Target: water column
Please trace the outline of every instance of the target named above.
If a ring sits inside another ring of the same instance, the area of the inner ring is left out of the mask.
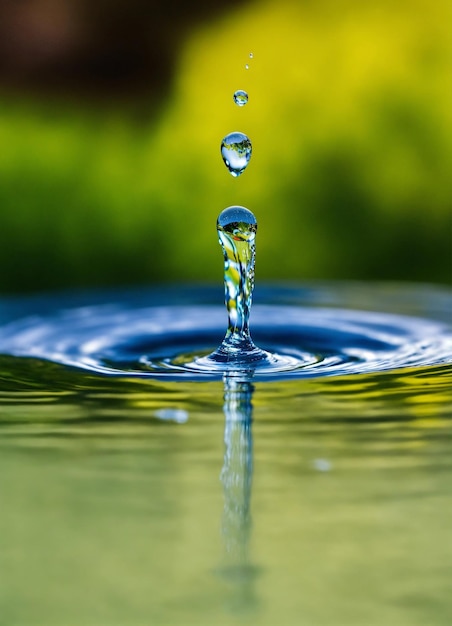
[[[268,360],[270,355],[266,352],[255,346],[251,338],[249,328],[249,320],[254,284],[255,260],[255,241],[257,229],[257,222],[252,212],[242,206],[230,206],[219,215],[217,222],[217,230],[224,257],[224,275],[225,303],[228,314],[228,326],[224,340],[217,350],[209,356],[209,360],[226,365],[225,369],[237,370],[252,369],[257,365]]]

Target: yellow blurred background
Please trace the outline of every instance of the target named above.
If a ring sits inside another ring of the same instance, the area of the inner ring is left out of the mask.
[[[196,9],[173,1],[161,6],[139,0],[94,3],[71,0],[25,0],[0,6],[0,289],[3,293],[61,288],[190,281],[222,282],[222,261],[214,224],[221,209],[233,204],[246,206],[258,217],[257,280],[353,279],[449,282],[451,273],[450,183],[452,167],[452,112],[450,90],[451,4],[446,0],[415,0],[359,2],[355,0],[263,0],[245,4],[200,2]],[[250,166],[239,179],[232,178],[221,161],[220,140],[235,129],[246,133],[254,144]],[[249,104],[239,109],[231,97],[237,88],[249,92]]]

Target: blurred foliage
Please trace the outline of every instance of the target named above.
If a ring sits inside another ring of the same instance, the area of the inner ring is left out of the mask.
[[[138,99],[140,95],[146,96],[148,103],[166,91],[171,83],[178,52],[184,44],[188,33],[193,31],[194,24],[207,22],[231,9],[235,5],[243,5],[244,0],[199,0],[195,3],[188,3],[183,0],[167,0],[163,2],[144,0],[23,0],[3,0],[0,4],[0,83],[3,87],[26,90],[29,94],[33,92],[70,95],[71,99],[82,97],[86,100],[105,100],[113,96],[125,102]]]
[[[257,266],[257,280],[310,278],[383,279],[449,282],[451,257],[450,190],[452,113],[449,90],[450,3],[445,0],[403,0],[396,4],[381,0],[366,4],[353,0],[298,3],[272,0],[245,7],[194,31],[179,56],[177,70],[170,94],[145,119],[114,103],[101,108],[4,97],[0,106],[0,289],[4,292],[66,287],[167,281],[222,280],[222,263],[215,230],[216,217],[224,207],[240,203],[254,212],[259,222]],[[222,137],[235,129],[248,133],[253,143],[253,156],[248,170],[237,180],[228,175],[218,151]],[[249,105],[240,109],[233,104],[232,93],[239,88],[249,91]]]

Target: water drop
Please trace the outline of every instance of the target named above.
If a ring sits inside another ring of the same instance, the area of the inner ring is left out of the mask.
[[[254,54],[251,52],[250,51],[249,56],[251,59],[254,57]]]
[[[221,145],[221,153],[225,164],[232,176],[237,177],[241,175],[248,165],[252,152],[252,147],[250,139],[243,133],[239,132],[232,132],[223,139]]]
[[[246,70],[250,69],[249,68],[249,64],[246,64],[245,67]]]
[[[319,458],[314,460],[312,464],[315,470],[322,472],[327,472],[331,470],[332,469],[332,465],[330,461],[326,459]]]
[[[246,91],[242,90],[238,90],[234,93],[233,98],[235,103],[240,107],[245,106],[248,102],[248,95]]]
[[[181,424],[187,422],[189,416],[188,412],[183,409],[162,408],[154,412],[154,416],[161,420],[166,421],[173,421]]]

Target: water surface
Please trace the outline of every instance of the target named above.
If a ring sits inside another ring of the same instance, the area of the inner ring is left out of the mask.
[[[303,334],[300,322],[294,342],[308,354],[334,347],[340,319],[360,319],[359,334],[348,335],[349,343],[361,341],[361,349],[373,354],[335,365],[321,361],[288,372],[228,380],[191,371],[168,369],[131,368],[129,373],[98,371],[98,362],[67,364],[65,350],[78,360],[77,342],[62,343],[61,320],[71,320],[73,334],[82,308],[86,313],[85,330],[110,337],[113,311],[136,312],[155,307],[210,307],[222,311],[222,290],[186,289],[75,295],[2,300],[0,324],[0,491],[3,500],[0,521],[0,624],[169,624],[326,625],[335,624],[444,625],[451,623],[452,546],[450,536],[452,462],[451,411],[450,295],[439,288],[345,284],[268,288],[255,292],[255,307],[307,308],[302,318],[312,332]],[[132,363],[139,348],[155,346],[130,323],[120,345],[131,347]],[[200,331],[199,344],[186,347],[191,355],[223,337],[214,319],[208,332]],[[313,311],[339,321],[324,334],[314,331]],[[27,355],[23,338],[33,328],[42,332],[28,351],[39,345],[46,353]],[[385,330],[384,347],[370,339],[378,320]],[[265,349],[270,336],[259,322],[253,335]],[[274,345],[284,351],[291,341],[280,331],[273,333]],[[102,311],[109,325],[93,324],[93,318]],[[394,336],[402,337],[401,320],[406,320],[405,340],[394,344]],[[419,331],[416,347],[408,350],[413,330]],[[49,351],[52,336],[59,341],[52,360]],[[87,354],[100,360],[102,346]],[[372,332],[363,340],[363,319]],[[122,358],[109,364],[112,369],[125,365]],[[12,353],[18,339],[24,354]],[[402,363],[400,346],[411,361]],[[428,334],[428,349],[420,344]],[[169,348],[162,343],[160,357]]]

